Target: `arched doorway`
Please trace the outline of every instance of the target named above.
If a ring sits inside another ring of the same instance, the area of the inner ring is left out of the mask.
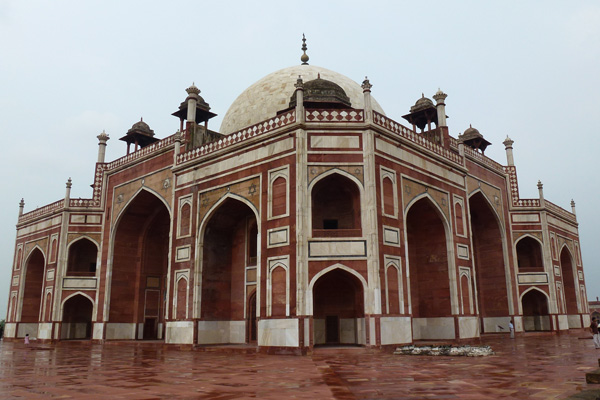
[[[475,269],[477,280],[478,303],[482,332],[496,332],[497,325],[505,325],[509,316],[508,294],[504,264],[503,240],[499,223],[487,200],[482,193],[478,192],[469,198],[469,207],[473,241]]]
[[[256,329],[256,305],[253,312],[251,304],[256,302],[256,297],[250,298],[256,287],[258,256],[257,226],[256,213],[243,201],[230,197],[223,201],[209,217],[203,229],[201,247],[202,261],[201,268],[202,284],[200,310],[199,335],[198,342],[206,344],[215,343],[239,343],[252,342],[253,329]]]
[[[256,290],[250,296],[248,300],[246,319],[247,333],[247,343],[257,343],[257,324],[256,311],[257,313]]]
[[[449,278],[446,235],[444,223],[435,207],[429,198],[422,198],[411,206],[406,217],[406,222],[408,249],[408,260],[410,276],[410,287],[413,324],[413,339],[439,339],[446,338],[448,330],[442,329],[438,332],[432,329],[420,329],[420,327],[430,325],[427,319],[451,316],[451,298]],[[453,338],[454,329],[450,329]]]
[[[522,295],[523,323],[524,331],[547,331],[551,329],[550,322],[550,317],[548,313],[548,303],[547,296],[542,292],[536,289],[532,289]]]
[[[107,339],[163,339],[166,284],[168,261],[170,214],[163,202],[155,195],[143,189],[131,202],[119,219],[114,238],[114,248],[110,300],[109,325],[107,329]],[[115,329],[109,329],[110,323],[114,323]]]
[[[313,237],[354,237],[361,236],[361,219],[360,190],[356,183],[350,179],[338,173],[334,173],[316,182],[311,190],[312,223]]]
[[[25,282],[23,294],[18,336],[23,337],[27,333],[31,336],[37,336],[38,323],[40,320],[40,310],[42,303],[42,295],[44,279],[45,257],[39,248],[35,248],[30,254],[25,264]]]
[[[78,294],[66,300],[63,306],[63,312],[61,330],[61,339],[91,339],[92,331],[92,317],[93,305],[91,300],[80,294]]]
[[[520,273],[525,272],[544,272],[543,260],[541,243],[529,236],[524,236],[517,242],[516,246],[517,254],[518,270]]]
[[[68,253],[67,275],[72,276],[94,276],[96,271],[97,256],[98,250],[96,244],[87,238],[83,238],[70,245]]]
[[[359,279],[352,274],[340,268],[335,268],[317,279],[313,287],[313,328],[314,345],[331,344],[364,344],[364,297],[363,286]]]
[[[566,313],[568,316],[569,324],[569,328],[580,328],[581,326],[580,319],[578,314],[577,295],[577,286],[576,286],[573,268],[573,258],[567,246],[564,246],[560,253],[560,259],[561,273],[566,306]]]

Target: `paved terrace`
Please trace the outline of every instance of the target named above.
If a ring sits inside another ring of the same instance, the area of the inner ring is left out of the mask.
[[[483,338],[482,342],[493,347],[497,355],[478,358],[454,357],[404,356],[357,348],[337,348],[319,349],[311,356],[274,356],[226,351],[187,351],[171,350],[154,343],[115,343],[102,346],[81,342],[61,342],[55,345],[11,343],[0,343],[0,399],[242,399],[250,398],[269,399],[441,399],[560,399],[595,386],[585,384],[585,373],[597,368],[600,351],[595,349],[587,333],[579,332],[569,334],[520,337],[513,341],[504,335]]]

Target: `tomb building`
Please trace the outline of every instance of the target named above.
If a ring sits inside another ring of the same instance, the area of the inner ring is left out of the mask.
[[[360,84],[336,72],[309,64],[305,45],[301,64],[273,72],[247,88],[230,106],[218,131],[208,127],[215,114],[194,84],[187,89],[187,96],[174,113],[177,133],[160,139],[144,120],[135,123],[120,140],[127,142],[127,154],[113,161],[104,160],[109,134],[99,134],[91,199],[70,198],[70,179],[63,199],[26,213],[20,203],[5,338],[22,338],[27,334],[40,340],[88,339],[98,341],[153,339],[180,345],[248,344],[266,352],[284,351],[304,353],[321,344],[351,344],[377,348],[423,340],[462,340],[507,330],[511,318],[517,331],[562,331],[588,326],[589,317],[574,202],[568,211],[545,199],[540,181],[538,198],[520,199],[511,138],[504,140],[507,160],[504,165],[485,156],[485,131],[469,127],[455,137],[450,134],[446,113],[446,94],[439,90],[429,99],[423,94],[403,117],[407,124],[390,119],[373,96],[369,79]]]

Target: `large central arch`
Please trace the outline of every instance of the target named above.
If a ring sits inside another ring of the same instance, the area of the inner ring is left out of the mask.
[[[126,207],[120,216],[115,231],[113,245],[113,254],[109,317],[107,328],[107,339],[164,339],[165,297],[168,266],[170,214],[164,202],[156,195],[147,190],[141,190]]]
[[[560,258],[561,274],[563,283],[563,287],[565,299],[566,313],[568,316],[569,328],[581,328],[581,319],[580,321],[577,299],[577,290],[578,292],[576,277],[573,266],[574,264],[572,255],[568,248],[565,244],[560,251]]]
[[[23,337],[27,334],[36,338],[38,330],[38,324],[40,320],[42,301],[42,293],[44,280],[45,258],[39,247],[35,247],[29,255],[25,264],[25,271],[23,272],[25,279],[20,312],[18,337]]]
[[[201,225],[198,245],[200,293],[199,305],[196,313],[199,317],[198,328],[198,344],[237,343],[253,343],[257,340],[256,321],[260,294],[257,289],[259,258],[259,247],[257,215],[253,207],[244,199],[234,195],[228,195],[215,205],[206,216]],[[252,311],[256,315],[249,315]]]
[[[507,325],[510,318],[509,303],[503,246],[504,240],[499,222],[487,199],[480,191],[469,197],[469,207],[473,241],[475,269],[477,278],[478,307],[481,318],[482,332],[496,332],[497,325]]]
[[[448,242],[448,226],[439,209],[429,196],[424,196],[412,203],[406,214],[406,229],[407,247],[410,281],[410,297],[413,322],[413,339],[451,339],[455,338],[453,314],[453,297],[456,291],[451,285],[450,276],[455,273],[451,267],[453,260],[452,246]]]

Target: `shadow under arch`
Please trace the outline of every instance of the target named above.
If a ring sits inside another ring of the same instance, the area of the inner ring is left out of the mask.
[[[111,228],[111,244],[109,250],[109,262],[106,273],[108,285],[106,295],[111,301],[105,305],[105,319],[108,315],[106,339],[163,339],[166,308],[163,300],[166,296],[169,246],[169,237],[171,222],[171,210],[164,198],[149,188],[141,187],[120,212]]]
[[[561,277],[563,284],[563,288],[566,306],[565,314],[573,316],[579,314],[578,297],[579,292],[577,270],[573,267],[576,265],[575,260],[570,248],[564,242],[559,251],[559,256],[561,272]],[[582,326],[579,323],[575,323],[575,318],[570,318],[569,328],[578,328]]]
[[[406,254],[408,269],[410,311],[414,319],[449,317],[458,313],[456,270],[454,258],[454,244],[450,222],[435,200],[428,193],[424,193],[411,200],[404,210]],[[418,340],[421,335],[413,322],[413,333]]]
[[[473,259],[475,285],[477,289],[477,308],[480,316],[481,332],[496,332],[497,325],[503,325],[509,320],[514,308],[512,301],[511,290],[510,272],[507,260],[507,250],[506,237],[502,221],[490,200],[482,190],[478,189],[469,194],[469,208],[474,260]]]
[[[40,246],[36,244],[28,253],[23,264],[23,269],[20,275],[25,278],[22,282],[19,310],[19,315],[18,322],[23,323],[37,324],[40,321],[43,292],[44,273],[46,264],[46,256]],[[31,326],[26,328],[28,334],[37,336],[37,327]]]
[[[551,330],[551,324],[549,312],[549,297],[544,291],[536,287],[530,287],[521,294],[520,299],[523,311],[523,327],[525,331],[547,331]]]
[[[251,335],[247,335],[247,324],[257,323],[246,318],[251,292],[256,291],[256,308],[260,309],[261,294],[257,285],[260,267],[260,225],[258,209],[247,199],[234,193],[226,193],[208,211],[200,223],[196,245],[196,259],[193,316],[198,319],[199,331],[204,333],[198,337],[198,342],[203,344],[230,343],[245,343],[251,340]]]
[[[313,341],[314,345],[331,344],[366,344],[365,325],[365,307],[367,287],[364,277],[356,271],[341,264],[336,264],[322,270],[312,278],[309,287],[309,303],[311,308],[310,312],[313,317]]]
[[[61,304],[61,321],[60,336],[61,340],[67,340],[71,339],[82,340],[87,340],[92,338],[92,316],[94,305],[94,301],[88,294],[78,291],[65,298]]]
[[[309,231],[315,237],[356,237],[362,235],[362,230],[365,225],[365,217],[361,211],[361,206],[364,202],[364,187],[361,181],[351,174],[336,167],[321,174],[313,179],[308,186],[308,192],[311,200],[308,205],[309,225]]]
[[[67,275],[92,276],[96,275],[96,268],[98,263],[99,249],[100,247],[98,242],[87,235],[83,235],[71,241],[67,246]]]

